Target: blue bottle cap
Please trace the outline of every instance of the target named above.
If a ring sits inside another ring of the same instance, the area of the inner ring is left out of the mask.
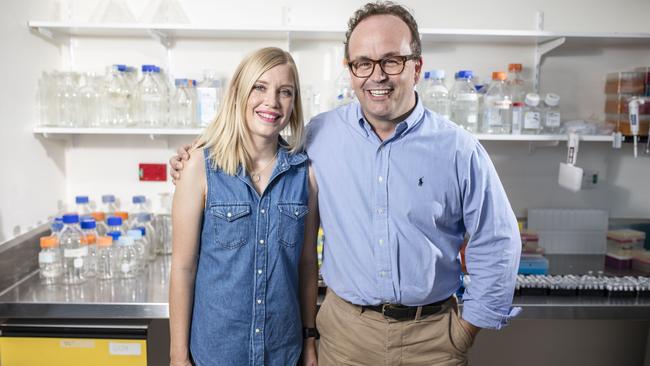
[[[140,226],[142,227],[137,227],[138,230],[139,228],[140,232],[141,230],[142,236],[146,236],[146,231],[145,227]]]
[[[107,225],[110,226],[121,226],[122,224],[122,218],[120,217],[115,216],[111,216],[107,218]]]
[[[61,222],[57,222],[55,221],[51,226],[51,230],[54,232],[58,232],[62,230],[63,228],[63,223]]]
[[[66,224],[74,224],[79,222],[79,218],[78,214],[64,214],[63,217],[63,223]]]
[[[424,74],[424,79],[426,80],[430,78],[430,71],[425,71]]]
[[[137,216],[137,222],[150,222],[152,218],[150,213],[139,213]]]
[[[441,79],[445,78],[446,74],[444,70],[433,70],[430,72],[431,77],[437,79]]]
[[[146,201],[146,197],[142,195],[137,195],[132,197],[132,203],[136,204],[141,203],[145,203]]]
[[[463,79],[471,79],[473,76],[473,72],[470,70],[462,70],[458,72],[458,78]]]
[[[118,71],[125,72],[127,69],[126,65],[122,64],[118,64],[116,65],[117,67]]]
[[[117,231],[110,231],[112,232],[108,232],[107,235],[108,236],[112,237],[112,238],[114,242],[118,240],[120,238],[121,234],[121,232]]]
[[[115,202],[115,196],[111,194],[106,194],[108,195],[102,195],[102,202],[105,203],[111,203]]]
[[[89,202],[89,200],[88,196],[76,196],[75,199],[76,204],[85,204]]]
[[[54,220],[55,222],[59,222],[62,223],[63,221],[62,216],[58,217],[55,217]]]
[[[134,244],[134,240],[132,237],[128,236],[120,236],[118,242],[119,245],[128,246],[128,245],[132,245]]]
[[[81,222],[81,228],[84,229],[95,229],[96,227],[96,221],[92,218],[84,218]]]
[[[141,239],[142,237],[143,236],[141,231],[139,230],[128,230],[127,235],[128,236],[133,238],[137,240],[137,239]]]

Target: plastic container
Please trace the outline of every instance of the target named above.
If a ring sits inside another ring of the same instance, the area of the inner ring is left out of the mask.
[[[81,220],[81,228],[84,235],[84,243],[88,250],[88,254],[84,266],[84,277],[93,277],[96,275],[97,261],[97,249],[96,242],[98,235],[96,228],[96,224],[95,220],[91,218]]]
[[[545,257],[536,255],[522,255],[520,261],[518,273],[521,274],[537,274],[539,275],[548,273],[549,263]]]
[[[207,127],[211,122],[215,120],[220,104],[222,96],[222,88],[221,81],[216,78],[216,72],[213,70],[204,70],[203,75],[203,80],[198,84],[196,89],[197,99],[197,116],[199,127]]]
[[[641,272],[644,274],[650,274],[650,251],[644,250],[638,250],[637,252],[636,250],[632,259],[632,269],[636,271]]]
[[[141,69],[143,77],[137,86],[137,119],[140,126],[147,128],[154,128],[162,126],[161,117],[163,98],[163,92],[160,88],[159,82],[155,78],[155,65],[142,65]]]
[[[561,115],[559,107],[560,97],[559,95],[552,93],[547,93],[544,99],[544,107],[542,115],[542,132],[546,134],[557,134],[560,132],[561,120]]]
[[[632,258],[631,253],[628,255],[620,255],[612,253],[608,253],[605,257],[605,267],[607,268],[621,270],[629,270],[632,265]]]
[[[99,236],[97,239],[97,279],[104,280],[108,280],[114,278],[114,263],[113,242],[113,238],[109,236]]]
[[[422,92],[422,100],[424,105],[441,116],[448,119],[450,118],[450,98],[449,91],[445,84],[445,74],[444,70],[432,70],[425,73],[425,80],[424,89]]]
[[[61,278],[62,272],[62,262],[61,253],[58,247],[58,238],[55,236],[40,237],[40,244],[41,250],[38,255],[39,271],[39,276],[41,283],[48,285],[58,283]]]
[[[450,92],[451,106],[451,120],[467,130],[474,133],[478,132],[479,97],[477,92],[472,82],[473,73],[469,70],[462,70],[457,73],[456,81]]]
[[[511,134],[511,121],[512,117],[511,112],[512,102],[509,87],[506,81],[506,72],[493,72],[492,76],[492,80],[486,92],[484,97],[482,121],[482,125],[481,132],[489,134]]]
[[[522,134],[539,134],[541,127],[541,112],[538,106],[539,106],[540,98],[538,94],[534,93],[527,93],[525,100],[525,104],[523,118],[523,125]]]
[[[142,273],[147,265],[147,252],[149,246],[143,235],[141,230],[129,230],[126,235],[134,240],[134,247],[137,254],[137,272]]]
[[[122,278],[124,279],[133,278],[137,275],[138,259],[138,254],[134,244],[135,244],[133,237],[124,236],[120,236],[116,248],[116,272],[115,274],[117,278]]]
[[[513,103],[518,102],[523,104],[525,100],[525,96],[527,93],[526,89],[525,82],[522,77],[522,73],[523,69],[522,64],[518,63],[512,63],[508,65],[508,83],[510,87],[511,99]]]
[[[623,256],[632,256],[634,250],[643,250],[645,242],[645,232],[628,229],[622,229],[620,230],[612,230],[607,232],[607,252]]]
[[[89,200],[88,196],[77,196],[75,197],[75,201],[77,208],[77,212],[81,219],[85,218],[90,217],[92,210],[90,209]]]
[[[84,235],[79,226],[79,218],[77,214],[65,214],[63,218],[64,227],[59,238],[59,244],[63,255],[62,266],[62,282],[69,285],[78,284],[85,282],[84,270],[85,262],[88,252],[87,248],[83,243],[84,239]]]
[[[91,217],[95,220],[97,233],[100,236],[105,236],[108,231],[108,226],[107,226],[105,221],[106,217],[105,213],[101,212],[93,212],[92,214],[91,212]]]
[[[116,232],[121,234],[119,235],[123,235],[124,233],[122,226],[123,224],[122,218],[117,216],[109,216],[107,219],[108,232],[107,235],[111,235],[111,233],[115,233]]]

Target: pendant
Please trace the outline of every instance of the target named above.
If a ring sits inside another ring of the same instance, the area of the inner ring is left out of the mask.
[[[258,183],[260,180],[260,175],[258,174],[252,174],[251,177],[251,181],[255,183]]]

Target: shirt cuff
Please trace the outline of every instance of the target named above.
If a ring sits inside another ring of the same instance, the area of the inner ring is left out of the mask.
[[[498,313],[490,309],[475,301],[463,302],[462,313],[462,318],[475,326],[482,328],[493,329],[499,330],[508,325],[510,320],[520,314],[522,310],[520,307],[511,307],[507,314]]]

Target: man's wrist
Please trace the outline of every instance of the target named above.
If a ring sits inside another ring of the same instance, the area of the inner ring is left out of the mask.
[[[320,337],[320,335],[317,329],[317,328],[308,327],[304,327],[303,330],[303,338],[304,340],[311,339],[319,339]]]

